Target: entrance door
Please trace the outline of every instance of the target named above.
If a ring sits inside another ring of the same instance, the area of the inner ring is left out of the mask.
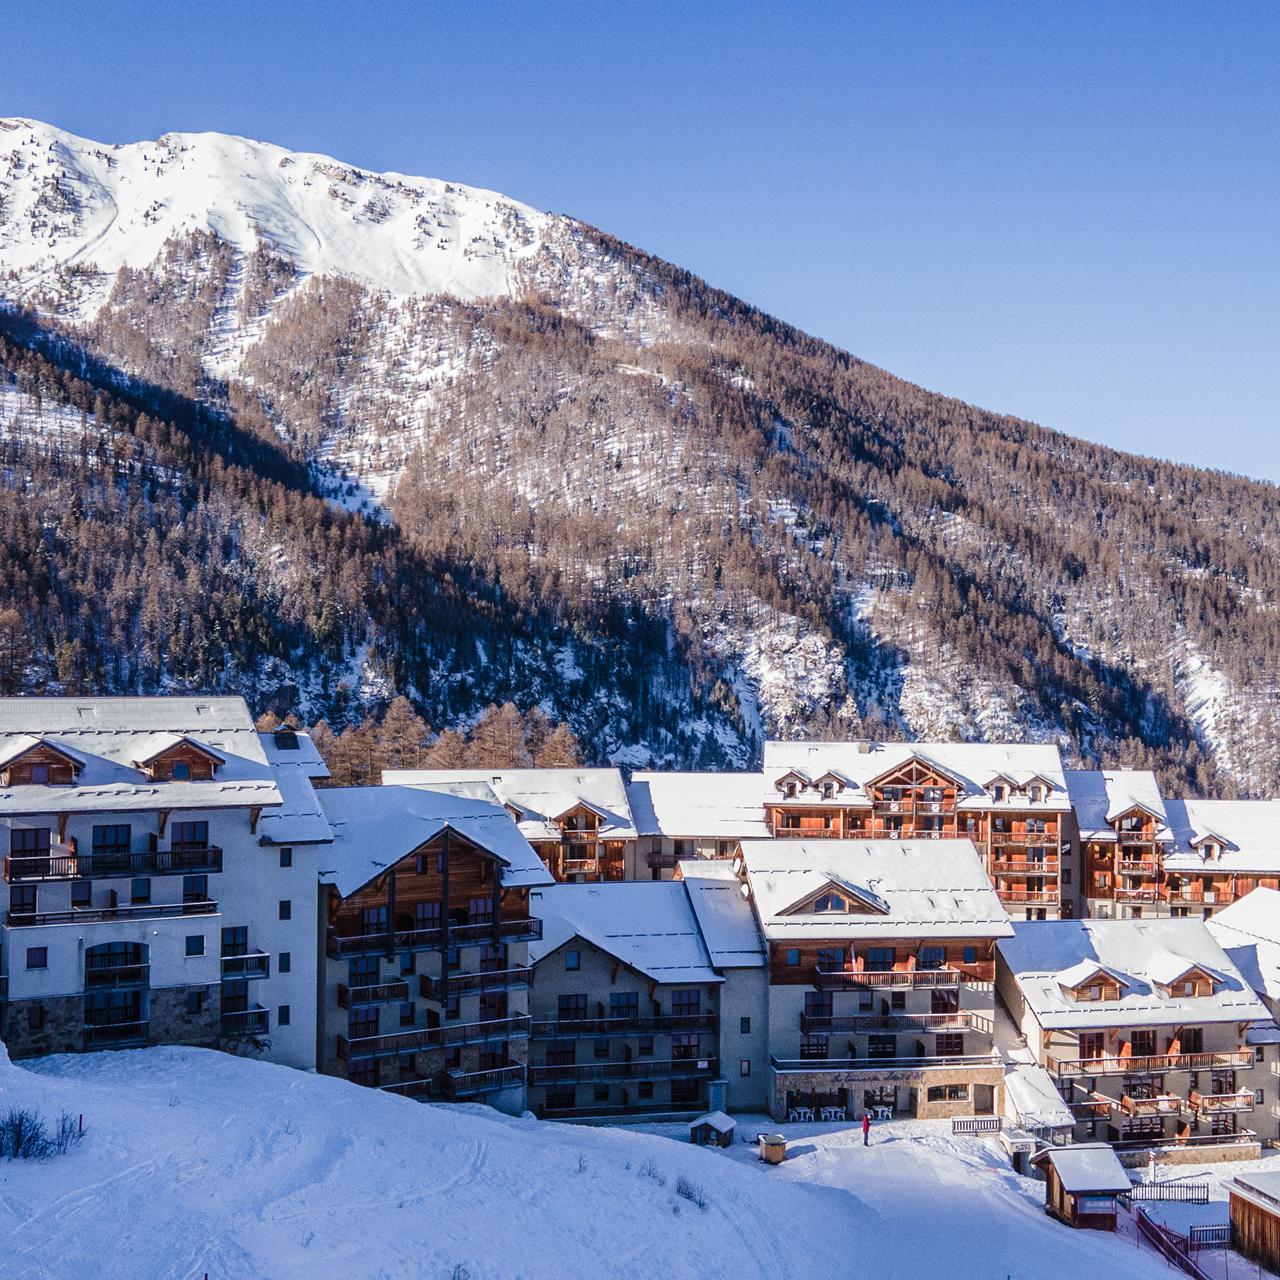
[[[973,1087],[974,1113],[978,1115],[989,1115],[993,1114],[994,1094],[994,1087],[990,1085],[976,1084]]]

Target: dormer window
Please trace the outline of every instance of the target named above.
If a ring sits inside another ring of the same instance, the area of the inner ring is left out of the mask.
[[[172,765],[172,771],[171,776],[174,781],[186,781],[190,780],[191,774],[191,770],[189,762],[185,761],[174,761]]]
[[[30,780],[31,784],[44,785],[48,784],[50,779],[49,768],[48,764],[32,764],[30,767]]]
[[[1007,796],[1008,790],[1006,785],[1002,783],[997,783],[992,786],[992,799],[996,802],[1004,802]]]
[[[280,727],[273,732],[274,745],[277,750],[284,751],[294,751],[299,749],[298,737],[296,731],[290,727]]]
[[[837,793],[837,785],[832,781],[827,781],[822,784],[822,797],[829,800],[834,799]]]
[[[786,799],[795,799],[798,795],[798,783],[794,780],[788,780],[783,787],[783,794]]]
[[[1032,783],[1028,788],[1028,797],[1031,802],[1040,802],[1043,798],[1043,789],[1040,784]]]
[[[837,893],[828,892],[822,894],[814,900],[813,908],[814,914],[847,913],[849,909],[849,902]]]

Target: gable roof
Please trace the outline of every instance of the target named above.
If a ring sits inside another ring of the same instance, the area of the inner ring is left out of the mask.
[[[741,846],[747,881],[763,931],[769,939],[844,937],[1007,937],[1012,931],[1007,915],[970,840],[796,840],[745,840]],[[860,895],[884,904],[884,914],[795,913],[790,910],[831,882],[854,887]]]
[[[529,942],[530,961],[534,964],[578,937],[655,982],[663,984],[721,983],[722,978],[714,969],[683,882],[654,882],[633,881],[607,884],[557,884],[534,890],[530,896],[530,913],[543,921],[542,939]]]
[[[1066,770],[1065,775],[1067,789],[1082,839],[1109,839],[1114,836],[1114,830],[1110,824],[1136,807],[1144,809],[1157,819],[1158,833],[1162,839],[1170,838],[1167,812],[1154,773],[1150,771],[1120,770]]]
[[[760,967],[767,965],[767,951],[750,904],[731,863],[723,860],[682,860],[678,865],[678,871],[712,962],[718,969]]]
[[[636,772],[626,790],[636,830],[640,836],[658,836],[668,838],[746,839],[768,837],[770,833],[763,804],[764,773],[658,772]]]
[[[79,768],[85,763],[84,757],[57,740],[46,735],[18,734],[0,743],[0,769],[5,769],[38,747],[45,747],[64,757],[68,762]]]
[[[828,915],[833,913],[807,912],[803,909],[817,898],[835,894],[865,908],[872,914],[886,915],[889,911],[888,903],[870,888],[852,884],[836,876],[831,876],[815,888],[810,889],[794,903],[778,911],[779,915],[814,914]]]
[[[1105,1143],[1082,1143],[1065,1146],[1051,1146],[1033,1158],[1035,1164],[1047,1163],[1052,1166],[1064,1190],[1071,1195],[1122,1193],[1131,1189],[1131,1180],[1112,1147]]]
[[[166,731],[143,738],[133,745],[133,763],[139,766],[147,765],[163,754],[179,746],[186,745],[220,764],[225,762],[224,757],[209,746],[188,734]]]
[[[1117,983],[1123,988],[1131,985],[1130,980],[1118,970],[1094,960],[1083,959],[1061,971],[1055,976],[1059,985],[1071,990],[1078,989],[1096,975],[1101,974]]]
[[[1265,874],[1280,874],[1280,800],[1243,800],[1225,801],[1194,799],[1176,799],[1165,802],[1174,846],[1166,854],[1165,866],[1168,870],[1193,873],[1202,871]],[[1216,838],[1222,845],[1220,853],[1211,860],[1206,858],[1198,846],[1207,840]]]
[[[1210,932],[1255,991],[1273,1001],[1280,1000],[1280,891],[1259,887],[1216,913],[1205,923]]]
[[[517,829],[509,814],[498,805],[411,787],[371,786],[322,789],[316,793],[334,840],[319,856],[320,882],[334,885],[342,897],[346,898],[448,828],[491,855],[502,865],[501,882],[505,887],[545,885],[553,881],[550,873]]]
[[[475,769],[453,770],[412,769],[383,771],[382,783],[466,794],[481,786],[501,804],[509,804],[520,811],[519,828],[529,840],[557,840],[560,834],[554,820],[582,802],[601,815],[600,837],[612,840],[627,840],[636,835],[622,774],[617,768],[527,768],[523,769]]]
[[[871,804],[868,786],[915,758],[954,780],[958,786],[957,807],[964,810],[1037,807],[1049,812],[1064,811],[1069,807],[1060,754],[1055,744],[826,742],[769,740],[765,744],[761,802],[777,803],[775,783],[789,771],[814,780],[834,771],[848,783],[847,790],[829,801],[808,793],[803,798],[805,804],[830,805]],[[993,802],[985,785],[996,774],[1021,787],[1037,778],[1050,786],[1051,792],[1038,803],[1022,797]]]
[[[1270,1016],[1201,919],[1108,920],[1086,919],[1014,923],[1013,936],[997,943],[1001,959],[1012,974],[1024,999],[1042,1027],[1062,1029],[1125,1026],[1164,1026],[1185,1023],[1242,1022],[1266,1019]],[[1103,967],[1127,980],[1118,999],[1078,1002],[1062,993],[1063,975],[1085,967]],[[1194,964],[1220,980],[1216,992],[1206,996],[1170,996],[1160,989]]]
[[[18,785],[0,788],[0,815],[99,811],[127,812],[154,808],[189,809],[280,806],[283,799],[243,698],[234,697],[112,697],[56,698],[0,697],[0,759],[13,759],[40,739],[83,763],[72,785]],[[155,743],[189,738],[223,758],[218,778],[205,781],[158,782],[137,767],[139,758],[155,750]]]

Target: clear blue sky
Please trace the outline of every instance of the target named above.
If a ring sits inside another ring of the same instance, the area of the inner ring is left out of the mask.
[[[68,3],[6,7],[0,113],[34,116],[99,140],[127,141],[175,130],[233,131],[368,166],[473,183],[594,223],[900,375],[941,391],[1119,447],[1280,479],[1280,4],[1105,3],[759,4],[512,4]]]

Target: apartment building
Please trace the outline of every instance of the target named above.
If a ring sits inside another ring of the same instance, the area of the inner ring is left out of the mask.
[[[1275,1082],[1269,1053],[1257,1053],[1247,1037],[1251,1026],[1272,1027],[1269,1013],[1201,919],[1137,919],[1016,923],[1014,936],[998,943],[997,988],[1036,1061],[1050,1074],[1075,1118],[1077,1141],[1105,1140],[1125,1151],[1169,1147],[1232,1147],[1245,1159],[1277,1134],[1268,1110]]]
[[[753,908],[769,956],[770,1111],[781,1120],[793,1114],[857,1114],[874,1107],[925,1118],[994,1113],[1001,1109],[1003,1071],[993,1051],[995,941],[1012,935],[1012,927],[972,844],[966,840],[772,840],[742,842],[735,870]]]
[[[315,1067],[316,852],[330,837],[310,784],[325,771],[305,734],[259,735],[239,698],[0,698],[0,838],[4,845],[2,965],[3,1035],[12,1057],[161,1043],[196,1044],[252,1052],[301,1068]]]
[[[767,838],[771,833],[761,801],[764,777],[763,773],[636,772],[627,786],[627,796],[637,834],[634,856],[628,861],[627,880],[672,879],[678,862],[690,859],[732,859],[740,840]]]
[[[552,883],[552,877],[503,806],[467,797],[408,786],[330,788],[317,793],[333,837],[318,866],[324,924],[324,960],[318,1056],[321,1069],[359,1083],[426,1100],[480,1100],[516,1114],[524,1109],[529,1027],[529,945],[541,935],[541,922],[530,916],[530,890]]]
[[[887,743],[870,741],[831,743],[769,741],[765,745],[763,802],[770,831],[775,837],[806,839],[968,839],[973,845],[1009,914],[1034,920],[1073,914],[1078,878],[1063,831],[1070,804],[1059,752],[1053,744]]]
[[[625,880],[629,858],[633,860],[636,833],[621,772],[614,768],[503,769],[499,770],[385,770],[382,783],[425,788],[475,798],[503,806],[557,881],[574,883]]]
[[[1258,889],[1280,890],[1280,800],[1238,800],[1168,799],[1164,802],[1172,841],[1164,852],[1161,896],[1172,916],[1213,916],[1224,908]]]

